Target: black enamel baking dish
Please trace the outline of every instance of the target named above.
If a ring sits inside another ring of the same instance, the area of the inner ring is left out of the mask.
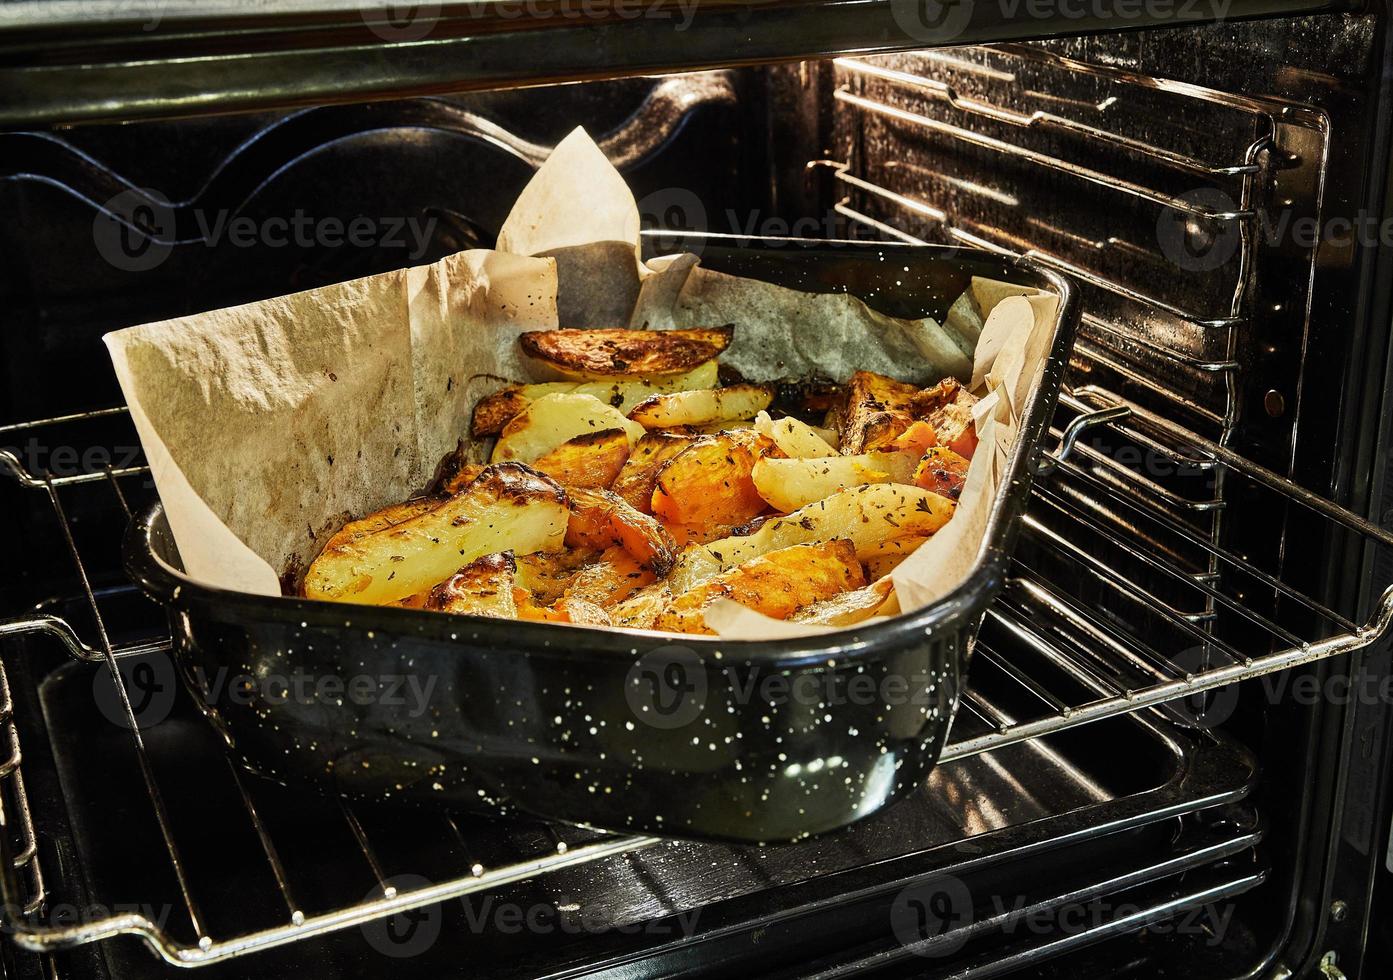
[[[942,750],[956,706],[956,696],[984,610],[998,592],[1073,340],[1078,313],[1073,285],[1041,266],[968,250],[878,243],[826,243],[679,237],[675,248],[697,250],[708,267],[806,290],[848,290],[890,315],[942,317],[975,274],[1043,288],[1059,294],[1056,334],[1042,378],[1027,406],[1008,472],[992,505],[984,548],[966,581],[940,603],[883,622],[810,638],[754,642],[614,631],[235,593],[203,586],[185,577],[159,504],[136,517],[126,542],[127,571],[171,616],[174,657],[194,695],[245,765],[272,779],[319,785],[353,798],[408,800],[501,815],[517,811],[612,830],[748,841],[791,840],[850,824],[919,786]]]

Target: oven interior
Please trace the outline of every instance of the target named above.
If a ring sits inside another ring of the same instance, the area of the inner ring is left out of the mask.
[[[4,384],[0,426],[0,490],[11,521],[3,565],[0,714],[11,753],[0,769],[6,970],[16,976],[147,977],[195,965],[209,975],[351,976],[388,969],[410,976],[923,976],[1300,976],[1317,967],[1356,977],[1388,953],[1375,921],[1386,900],[1386,704],[1299,695],[1300,683],[1386,675],[1392,539],[1380,510],[1387,454],[1388,257],[1369,243],[1295,234],[1299,221],[1382,213],[1387,170],[1385,21],[1379,14],[1331,14],[498,91],[226,116],[1,132]],[[1004,594],[987,616],[945,759],[919,794],[845,831],[797,844],[743,847],[604,835],[562,826],[343,804],[242,773],[177,684],[162,614],[123,578],[118,553],[126,518],[154,493],[99,340],[104,331],[416,264],[491,241],[514,197],[550,147],[578,123],[588,128],[633,186],[656,254],[665,230],[942,242],[1031,255],[1079,281],[1086,313],[1052,435],[1071,449],[1038,484]],[[235,241],[219,218],[292,219],[400,218],[400,229],[365,246]],[[927,926],[906,911],[945,895],[954,913]]]

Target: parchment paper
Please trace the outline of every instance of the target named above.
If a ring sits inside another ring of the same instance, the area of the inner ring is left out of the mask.
[[[858,368],[926,384],[952,373],[987,394],[978,417],[979,444],[956,515],[893,574],[900,608],[909,610],[940,598],[958,584],[981,548],[983,527],[1016,431],[1017,415],[1040,372],[1051,338],[1055,297],[1010,284],[977,279],[944,323],[888,318],[848,295],[806,293],[702,269],[694,255],[639,263],[638,210],[622,178],[579,128],[559,144],[520,196],[500,234],[499,249],[461,252],[435,263],[236,307],[117,331],[105,338],[188,575],[211,586],[279,595],[281,574],[306,565],[344,522],[424,489],[442,456],[467,436],[473,405],[508,381],[530,380],[515,343],[519,332],[562,325],[678,327],[736,322],[736,341],[722,359],[753,381],[817,373],[843,380]],[[722,636],[749,638],[824,631],[823,627],[782,623],[725,600],[707,614]]]

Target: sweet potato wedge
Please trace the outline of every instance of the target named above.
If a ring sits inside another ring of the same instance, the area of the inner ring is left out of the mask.
[[[893,582],[888,577],[875,580],[870,585],[804,606],[788,617],[791,621],[803,623],[839,627],[854,625],[875,615],[884,606],[893,588]]]
[[[484,555],[507,550],[526,552],[556,550],[562,546],[569,516],[565,493],[554,481],[516,463],[490,466],[465,489],[434,508],[401,522],[326,549],[309,565],[302,590],[307,598],[383,605],[413,595],[443,581],[461,567]]]
[[[655,619],[653,628],[677,632],[711,634],[705,622],[705,609],[718,598],[729,598],[771,617],[783,620],[798,608],[864,586],[864,577],[852,543],[843,539],[816,544],[799,544],[757,557],[675,598]]]
[[[892,539],[882,542],[879,546],[859,556],[862,561],[869,579],[878,580],[890,574],[901,563],[929,539],[930,535],[918,535]]]
[[[564,548],[558,551],[533,553],[516,557],[516,586],[524,589],[539,605],[548,606],[561,597],[583,567],[599,558],[600,552],[594,549],[576,548]]]
[[[666,583],[659,581],[641,590],[608,610],[613,625],[623,627],[637,629],[651,629],[657,617],[671,600],[671,590]]]
[[[498,435],[506,424],[535,400],[550,394],[580,394],[589,395],[613,407],[626,416],[637,404],[654,395],[715,387],[718,383],[718,362],[710,360],[687,372],[663,377],[582,382],[554,382],[511,386],[485,397],[475,407],[471,428],[474,439]]]
[[[424,608],[443,612],[499,618],[515,618],[518,612],[513,593],[516,567],[513,556],[509,551],[482,556],[459,570],[430,591]]]
[[[651,513],[651,501],[659,472],[664,464],[691,445],[697,437],[689,435],[667,432],[649,432],[635,445],[626,462],[610,488],[633,507],[643,513]]]
[[[675,558],[676,546],[667,530],[654,518],[638,511],[611,491],[575,488],[569,492],[570,516],[564,543],[569,547],[581,547],[603,550],[617,546],[622,548],[643,566],[661,576],[671,570]]]
[[[587,564],[578,571],[565,589],[564,598],[583,600],[605,609],[628,599],[641,589],[656,581],[656,576],[622,548],[612,547],[601,554],[596,561]]]
[[[624,430],[631,444],[635,443],[645,434],[642,427],[627,419],[614,408],[589,395],[564,393],[548,395],[530,403],[523,412],[508,422],[494,447],[491,461],[495,463],[509,461],[531,463],[575,437],[615,429]]]
[[[528,332],[520,335],[519,344],[524,352],[561,376],[588,380],[620,376],[647,377],[682,373],[716,357],[729,346],[733,335],[733,324],[715,328],[655,331],[622,329],[564,329]]]
[[[916,466],[912,481],[915,485],[928,489],[955,501],[959,499],[970,464],[969,460],[946,446],[936,446],[928,449]]]
[[[629,418],[649,429],[670,428],[680,426],[699,426],[754,418],[759,412],[768,408],[774,397],[774,387],[766,385],[738,384],[723,388],[694,390],[655,395],[638,404],[629,414]]]
[[[578,435],[536,459],[532,464],[533,468],[551,477],[564,486],[585,488],[608,487],[619,474],[630,453],[629,436],[622,428]]]
[[[811,459],[762,458],[755,463],[751,475],[755,487],[761,498],[776,510],[789,513],[846,488],[877,483],[911,483],[919,456],[911,453],[878,452],[851,456],[834,456]]]
[[[700,528],[715,525],[736,526],[749,520],[765,509],[766,505],[752,481],[751,474],[757,458],[745,442],[729,434],[698,437],[694,442],[663,465],[657,476],[651,500],[652,512],[666,523]]]
[[[978,400],[955,380],[950,378],[920,393],[913,401],[913,411],[936,431],[938,444],[948,447],[964,458],[970,459],[977,444],[975,424],[972,415],[972,408]]]

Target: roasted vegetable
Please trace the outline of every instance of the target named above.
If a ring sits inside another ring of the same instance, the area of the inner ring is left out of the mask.
[[[956,504],[946,498],[921,488],[893,483],[868,485],[840,491],[763,525],[752,535],[726,538],[704,546],[723,569],[733,567],[750,558],[799,543],[824,542],[843,537],[853,542],[858,556],[873,553],[885,540],[934,533],[951,518]]]
[[[648,432],[634,447],[628,459],[611,486],[612,490],[632,506],[644,513],[651,513],[651,500],[660,470],[664,464],[691,445],[697,437],[683,434],[667,432]]]
[[[328,540],[325,546],[325,551],[336,548],[369,534],[386,529],[434,509],[442,504],[445,498],[441,497],[421,497],[385,507],[362,518],[349,522]]]
[[[555,482],[521,464],[490,465],[462,492],[412,518],[324,549],[307,570],[303,590],[308,598],[378,604],[394,602],[435,586],[463,566],[482,556],[506,550],[527,553],[561,548],[569,516],[565,494]]]
[[[773,440],[785,456],[792,458],[816,458],[834,456],[837,450],[817,429],[792,417],[774,420],[765,412],[760,412],[755,419],[755,429]]]
[[[621,547],[643,566],[661,576],[670,571],[675,557],[676,546],[667,530],[652,517],[638,511],[611,491],[576,488],[569,491],[570,515],[564,543],[569,547],[583,547],[603,550],[616,546]]]
[[[671,590],[667,584],[660,581],[642,589],[630,598],[613,606],[609,611],[613,625],[622,627],[638,629],[653,629],[656,618],[671,600]]]
[[[705,609],[718,598],[729,598],[763,614],[779,619],[786,618],[796,609],[864,585],[864,577],[850,541],[835,540],[823,543],[795,545],[759,556],[676,597],[656,618],[653,628],[688,633],[713,633],[705,621]]]
[[[549,394],[588,394],[626,415],[638,404],[653,395],[714,387],[717,383],[719,365],[712,359],[685,373],[657,378],[625,379],[589,382],[556,382],[512,386],[485,397],[475,407],[471,428],[472,435],[476,439],[499,434],[507,423],[534,401]]]
[[[629,435],[622,429],[610,429],[577,436],[536,459],[532,464],[533,468],[551,477],[564,486],[586,488],[607,487],[615,480],[630,455]]]
[[[972,408],[978,400],[968,392],[955,380],[950,378],[920,393],[914,400],[914,412],[935,430],[938,444],[945,446],[967,459],[971,459],[977,443],[975,424],[972,414]]]
[[[628,420],[614,408],[588,395],[570,394],[551,394],[531,402],[526,409],[505,426],[492,454],[492,462],[515,461],[530,463],[576,437],[616,429],[624,431],[632,445],[644,435],[642,427]]]
[[[875,440],[883,440],[880,445],[887,445],[907,429],[915,420],[912,411],[913,399],[921,393],[919,388],[873,372],[857,371],[848,383],[848,398],[844,414],[840,421],[840,452],[850,455],[868,451]]]
[[[888,578],[880,578],[867,586],[807,605],[793,613],[788,619],[795,622],[840,627],[853,625],[876,615],[884,606],[893,589],[893,582]]]
[[[565,548],[558,551],[533,553],[516,557],[516,586],[525,589],[533,600],[543,606],[548,606],[560,598],[584,566],[598,559],[600,553],[597,549]]]
[[[664,464],[658,474],[651,500],[652,512],[666,523],[700,528],[712,525],[740,525],[763,511],[766,506],[750,477],[757,458],[746,442],[729,434],[700,437]]]
[[[761,411],[767,409],[773,398],[774,390],[770,385],[741,384],[724,388],[687,391],[653,396],[638,404],[629,414],[629,418],[649,429],[704,425],[753,418]]]
[[[656,581],[656,575],[621,547],[612,547],[601,554],[596,561],[587,564],[577,572],[565,589],[565,598],[583,600],[605,609],[628,599],[641,589]]]
[[[827,497],[842,489],[869,484],[888,483],[911,484],[918,458],[916,454],[891,452],[809,459],[789,459],[765,458],[756,462],[750,475],[760,497],[776,510],[788,513]]]
[[[561,376],[587,380],[616,377],[648,377],[683,373],[715,358],[730,345],[734,326],[727,325],[719,328],[660,331],[619,329],[564,329],[523,333],[518,340],[525,353]]]
[[[892,539],[882,542],[875,548],[860,555],[868,577],[873,580],[878,580],[890,574],[907,558],[932,536],[926,535],[919,535]]]
[[[970,464],[969,460],[947,447],[930,447],[916,466],[912,482],[956,501],[960,496]]]
[[[431,590],[423,608],[451,613],[501,618],[516,618],[517,608],[513,595],[516,567],[512,553],[503,552],[483,556],[465,566]]]

